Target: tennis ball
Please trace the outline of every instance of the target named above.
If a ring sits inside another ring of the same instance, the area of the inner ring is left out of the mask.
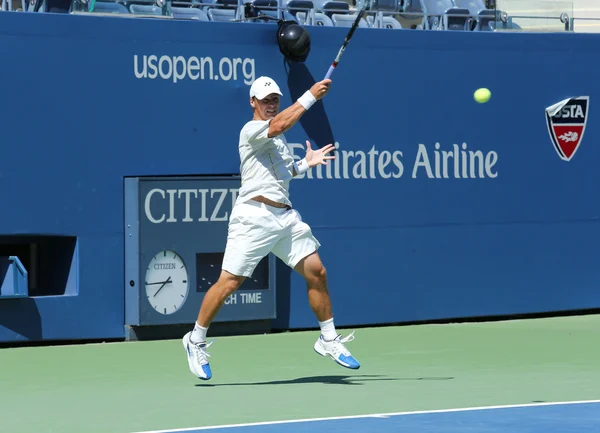
[[[475,91],[474,96],[475,101],[479,103],[484,103],[488,101],[491,97],[491,93],[489,89],[485,88],[480,88]]]

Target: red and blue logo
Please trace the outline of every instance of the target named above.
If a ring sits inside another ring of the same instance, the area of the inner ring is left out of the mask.
[[[589,109],[589,96],[581,96],[579,97],[566,99],[545,109],[548,130],[555,149],[562,160],[569,161],[573,158],[579,147],[582,141],[587,121]]]

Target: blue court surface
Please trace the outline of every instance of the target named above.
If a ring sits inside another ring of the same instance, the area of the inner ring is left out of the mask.
[[[221,433],[229,431],[240,433],[354,433],[358,432],[373,433],[543,433],[589,433],[600,432],[600,400],[594,401],[539,403],[524,405],[471,408],[433,411],[410,412],[284,421],[192,428],[176,430],[166,430],[144,433],[171,433],[184,432]]]

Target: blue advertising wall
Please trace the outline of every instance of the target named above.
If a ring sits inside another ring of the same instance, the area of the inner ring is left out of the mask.
[[[334,142],[338,148],[335,164],[291,182],[292,201],[323,245],[321,252],[327,271],[338,326],[600,308],[598,165],[600,154],[596,101],[600,97],[598,35],[435,32],[358,29],[333,78],[331,92],[285,135],[298,158],[303,156],[306,139],[315,147]],[[207,23],[42,14],[0,13],[1,150],[0,165],[0,244],[31,238],[54,252],[34,297],[0,300],[0,341],[85,338],[121,338],[125,331],[124,179],[137,176],[232,175],[239,173],[238,133],[251,114],[248,99],[249,84],[260,75],[273,76],[284,92],[281,105],[288,106],[325,73],[345,36],[346,29],[311,27],[312,50],[305,64],[286,64],[276,45],[274,24]],[[585,132],[571,161],[563,160],[555,148],[547,126],[545,109],[561,100],[589,96]],[[277,315],[272,325],[279,328],[313,327],[317,324],[307,304],[304,281],[280,264],[277,268]],[[492,90],[491,101],[477,105],[472,92],[482,86]]]

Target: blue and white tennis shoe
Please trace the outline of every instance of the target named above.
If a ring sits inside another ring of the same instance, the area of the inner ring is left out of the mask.
[[[189,368],[192,373],[200,379],[205,380],[211,379],[212,373],[208,359],[211,355],[205,350],[214,342],[194,343],[190,340],[192,333],[190,330],[182,339],[183,345],[187,353]]]
[[[340,335],[337,336],[335,340],[329,341],[324,340],[321,334],[314,345],[314,349],[320,356],[329,356],[338,364],[350,369],[359,369],[361,364],[354,358],[344,344],[353,340],[354,338],[354,331],[351,334],[344,338]]]

